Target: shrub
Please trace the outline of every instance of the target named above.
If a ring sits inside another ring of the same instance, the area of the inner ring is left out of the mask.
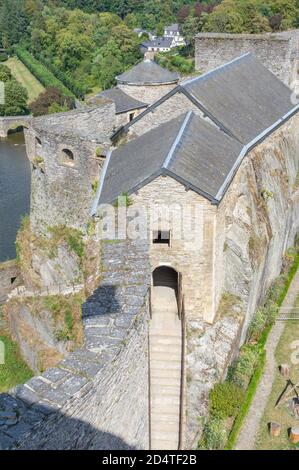
[[[210,410],[213,415],[220,418],[234,417],[237,413],[244,398],[244,393],[242,389],[235,384],[227,381],[223,383],[216,384],[210,393],[209,399],[210,401]]]
[[[199,445],[199,449],[216,450],[220,450],[224,448],[227,438],[227,431],[224,424],[223,420],[213,416],[206,422],[203,433],[203,437]]]
[[[10,68],[5,65],[1,64],[0,65],[0,81],[2,82],[6,82],[12,80],[12,76]]]
[[[57,112],[71,110],[74,106],[74,101],[71,97],[64,95],[58,88],[50,86],[52,87],[47,87],[45,91],[30,105],[30,110],[34,116],[39,116],[49,114],[53,112]]]
[[[8,54],[4,52],[1,52],[0,55],[0,62],[6,62],[4,61],[8,60]]]
[[[55,87],[59,89],[63,94],[67,96],[74,97],[73,93],[66,87],[64,86],[62,82],[55,77],[55,75],[36,59],[26,50],[20,47],[16,47],[16,53],[18,57],[30,71],[40,82],[44,87]]]
[[[229,369],[227,379],[232,382],[245,391],[247,387],[255,370],[256,365],[260,356],[260,351],[258,347],[250,345],[244,345],[241,350],[238,358],[232,365]]]

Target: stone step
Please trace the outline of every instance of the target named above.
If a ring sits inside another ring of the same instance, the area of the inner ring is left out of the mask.
[[[177,429],[174,429],[174,426],[165,422],[166,423],[159,423],[159,426],[153,425],[151,425],[152,436],[158,437],[156,436],[160,435],[162,439],[166,437],[167,434],[167,439],[171,438],[172,439],[178,439],[178,435],[179,433]],[[179,425],[179,422],[175,424]]]
[[[156,393],[157,389],[162,395],[176,396],[180,394],[180,390],[181,390],[180,384],[176,381],[172,384],[169,383],[169,379],[168,378],[167,383],[168,384],[154,383],[151,380],[151,388],[153,393]]]
[[[181,345],[181,338],[177,335],[166,335],[152,334],[151,332],[150,337],[150,344],[154,344]]]
[[[160,370],[158,369],[166,370],[164,369],[171,370],[175,370],[179,372],[180,374],[181,368],[181,361],[174,359],[168,361],[163,357],[159,356],[161,357],[157,359],[153,359],[153,357],[151,357],[151,370]]]
[[[181,397],[173,395],[163,396],[162,397],[160,393],[154,393],[154,391],[152,391],[151,398],[151,403],[156,407],[157,411],[159,406],[163,407],[161,411],[162,413],[166,413],[167,408],[165,408],[165,412],[164,410],[164,406],[167,407],[172,407],[172,405],[174,410],[179,410],[180,398]]]
[[[169,413],[165,414],[157,413],[154,412],[150,415],[152,416],[151,423],[151,427],[155,425],[164,424],[169,424],[173,426],[177,426],[179,423],[179,416],[177,412]]]
[[[178,442],[177,444],[171,440],[166,440],[158,438],[159,439],[153,439],[152,437],[151,442],[151,450],[178,450]]]
[[[167,362],[177,361],[181,363],[180,359],[181,355],[181,350],[179,346],[176,351],[166,352],[168,351],[155,350],[154,348],[150,348],[150,359],[153,360],[163,360]]]
[[[163,376],[156,376],[151,375],[151,385],[152,387],[157,386],[161,387],[168,386],[174,387],[175,386],[179,387],[180,385],[180,377],[176,376],[177,377],[171,377],[171,378]]]
[[[168,378],[166,379],[172,378],[177,379],[179,382],[179,375],[177,370],[175,370],[169,369],[171,370],[159,369],[157,370],[151,369],[151,378],[164,379]]]
[[[181,352],[181,344],[164,344],[159,342],[155,342],[151,341],[150,344],[150,351],[152,355],[152,353],[161,352],[167,354],[180,354]]]

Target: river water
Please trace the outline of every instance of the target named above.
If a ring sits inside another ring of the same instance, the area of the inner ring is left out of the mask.
[[[22,217],[29,213],[30,201],[30,166],[27,158],[23,132],[10,135],[7,139],[0,139],[0,262],[15,258],[16,254],[15,245],[16,236],[20,223]]]

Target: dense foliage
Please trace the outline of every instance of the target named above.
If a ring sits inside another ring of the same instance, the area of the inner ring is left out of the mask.
[[[38,116],[60,112],[66,112],[74,107],[74,101],[71,97],[63,95],[60,90],[54,87],[48,87],[30,106],[30,110],[33,116]]]
[[[195,34],[201,31],[257,33],[299,27],[299,0],[163,0],[0,0],[0,40],[3,47],[9,50],[16,44],[21,44],[23,49],[28,49],[33,56],[76,96],[80,97],[89,90],[110,87],[115,83],[114,77],[128,68],[141,59],[140,44],[144,38],[140,38],[133,32],[134,28],[141,28],[149,31],[156,30],[158,34],[162,34],[164,26],[173,22],[179,22],[186,39],[193,44]],[[166,57],[163,64],[183,73],[190,73],[192,68],[188,58],[180,54]],[[58,86],[52,79],[46,78],[46,86]],[[37,66],[35,64],[33,73],[37,76]],[[163,58],[159,57],[158,61],[163,62]],[[43,76],[41,82],[45,83]]]
[[[0,63],[0,82],[4,82],[4,104],[0,104],[0,116],[12,116],[23,115],[28,113],[27,104],[28,96],[27,92],[21,84],[19,83],[12,77],[10,69],[6,66]]]
[[[51,71],[44,66],[37,60],[26,50],[20,47],[16,47],[16,53],[19,58],[27,67],[34,76],[39,80],[41,84],[45,87],[53,86],[57,88],[64,94],[68,96],[73,96],[71,92],[57,79]]]

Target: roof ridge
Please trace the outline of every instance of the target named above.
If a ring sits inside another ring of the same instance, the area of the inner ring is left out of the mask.
[[[168,167],[172,159],[177,147],[180,142],[185,130],[188,125],[190,121],[191,116],[193,115],[193,111],[191,110],[187,112],[187,113],[175,139],[162,165],[163,170],[164,169],[168,169]]]
[[[227,67],[240,60],[246,57],[246,56],[250,56],[254,55],[250,52],[247,52],[238,57],[237,57],[232,60],[213,69],[203,74],[190,79],[185,80],[180,83],[180,86],[184,87],[184,86],[189,84],[197,80],[200,80],[222,69]]]

